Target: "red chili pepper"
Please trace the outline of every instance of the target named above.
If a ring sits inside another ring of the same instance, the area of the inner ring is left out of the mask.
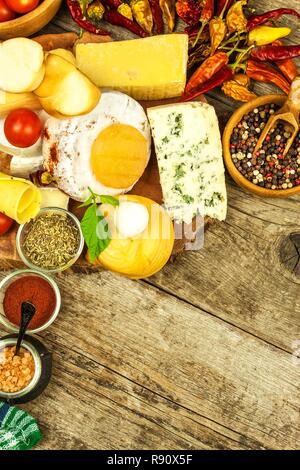
[[[67,5],[69,9],[71,15],[74,21],[82,28],[94,34],[103,35],[108,35],[111,34],[107,31],[99,28],[88,20],[88,19],[84,17],[80,6],[77,0],[67,0]]]
[[[208,23],[207,22],[213,17],[214,9],[214,0],[205,0],[204,3],[200,18],[200,21]]]
[[[208,25],[213,16],[214,10],[214,0],[204,0],[203,8],[202,9],[200,19],[201,26],[197,33],[196,39],[194,41],[192,45],[192,48],[194,48],[198,42],[203,32],[205,27]]]
[[[227,10],[231,7],[234,1],[235,0],[219,0],[217,3],[216,9],[216,13],[215,16],[220,16],[222,13],[223,11],[223,15],[225,14]]]
[[[298,74],[297,68],[295,64],[292,59],[285,59],[287,60],[276,61],[276,65],[287,79],[291,82],[295,79]],[[283,45],[281,41],[277,40],[272,43],[275,47],[278,47]]]
[[[201,13],[201,5],[199,1],[191,0],[177,0],[176,5],[176,11],[178,15],[185,23],[189,25],[188,29],[189,28],[194,25],[194,26],[197,25],[197,30],[198,32],[199,25],[199,21]]]
[[[187,84],[185,90],[185,94],[191,94],[194,90],[199,88],[199,86],[204,84],[219,72],[228,62],[228,55],[224,52],[218,52],[212,56],[208,57],[196,70],[192,75]]]
[[[149,0],[149,2],[153,18],[153,21],[156,28],[156,33],[159,34],[163,33],[164,25],[162,11],[159,4],[159,0]]]
[[[109,6],[111,8],[117,9],[122,3],[122,1],[120,0],[101,0],[103,4]]]
[[[105,12],[103,18],[106,21],[111,24],[124,27],[135,34],[141,37],[147,37],[150,35],[145,31],[137,24],[131,20],[125,17],[118,12],[116,11],[111,10]]]
[[[282,74],[269,65],[263,64],[261,62],[257,62],[253,60],[248,60],[247,65],[246,72],[247,76],[257,81],[267,83],[271,83],[277,86],[281,89],[288,95],[290,88],[290,83],[284,78]]]
[[[275,47],[271,45],[265,45],[267,46],[256,47],[251,50],[250,54],[253,59],[263,61],[274,61],[290,59],[300,56],[300,45],[276,46]]]
[[[256,27],[256,26],[264,24],[270,20],[271,19],[278,20],[281,16],[286,15],[290,15],[295,16],[299,19],[300,19],[300,15],[296,10],[288,8],[280,8],[278,9],[272,10],[260,15],[255,15],[251,16],[248,20],[247,28],[249,31]]]
[[[192,100],[201,95],[215,88],[220,85],[225,81],[232,78],[233,74],[232,69],[226,65],[225,65],[211,78],[197,88],[194,89],[192,93],[188,94],[189,93],[184,93],[179,101],[188,101]]]

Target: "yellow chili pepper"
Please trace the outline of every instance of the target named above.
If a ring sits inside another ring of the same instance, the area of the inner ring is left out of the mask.
[[[244,73],[238,73],[234,75],[233,80],[247,88],[249,87],[250,83],[250,78]]]
[[[232,5],[227,14],[226,18],[226,22],[228,30],[230,33],[235,32],[239,32],[246,31],[247,27],[247,19],[244,14],[243,11],[243,6],[247,5],[247,0],[240,0],[238,1]]]
[[[223,40],[226,34],[227,29],[226,25],[224,21],[221,17],[217,17],[219,18],[214,18],[210,20],[209,25],[209,29],[211,45],[211,54],[213,55]]]
[[[146,32],[150,34],[152,30],[153,26],[153,19],[151,9],[148,0],[130,0],[130,5],[132,12],[133,16],[136,21]]]
[[[117,9],[118,12],[123,16],[130,20],[133,20],[133,17],[131,8],[128,4],[124,3],[122,3]]]
[[[236,100],[244,102],[247,102],[257,97],[257,95],[249,90],[246,86],[244,86],[233,79],[234,80],[229,80],[225,81],[222,87],[222,90],[226,96],[228,96]]]
[[[170,33],[174,30],[175,22],[175,11],[176,13],[175,6],[175,0],[159,0],[160,7],[167,22],[168,28],[168,32]]]
[[[257,46],[261,46],[269,44],[279,39],[287,36],[291,33],[291,29],[287,27],[272,27],[263,25],[255,28],[249,32],[248,39],[248,45],[256,44]]]

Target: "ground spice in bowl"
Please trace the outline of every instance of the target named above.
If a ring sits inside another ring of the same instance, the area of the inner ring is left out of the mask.
[[[284,190],[293,188],[300,185],[300,132],[297,136],[287,155],[283,156],[286,143],[291,134],[290,128],[284,122],[279,122],[275,128],[267,135],[262,147],[259,151],[254,154],[254,150],[261,133],[272,114],[281,107],[276,104],[272,103],[259,106],[243,116],[241,120],[234,128],[230,140],[230,151],[233,163],[238,171],[249,181],[259,187],[272,190]]]
[[[57,301],[55,292],[53,288],[47,280],[39,276],[33,275],[27,275],[21,277],[10,283],[6,289],[3,300],[3,310],[5,315],[9,322],[18,327],[20,326],[21,316],[21,304],[25,301],[31,302],[36,308],[35,314],[29,324],[29,329],[33,330],[42,326],[49,321],[55,310]]]

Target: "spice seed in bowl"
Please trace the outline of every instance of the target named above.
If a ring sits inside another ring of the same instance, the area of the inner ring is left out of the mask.
[[[291,129],[285,124],[280,122],[271,131],[267,136],[260,150],[254,154],[254,150],[261,133],[269,119],[271,115],[279,109],[278,105],[273,103],[260,106],[243,116],[242,120],[238,124],[233,130],[230,141],[230,149],[232,160],[236,168],[247,180],[256,185],[264,188],[273,190],[290,189],[296,186],[300,185],[300,134],[299,132],[292,146],[286,156],[283,155],[286,143],[291,134]]]
[[[24,262],[29,266],[38,268],[47,271],[57,271],[64,270],[76,261],[82,251],[83,245],[83,239],[78,220],[70,213],[62,209],[50,209],[42,209],[38,216],[30,222],[20,227],[17,241],[18,249]]]

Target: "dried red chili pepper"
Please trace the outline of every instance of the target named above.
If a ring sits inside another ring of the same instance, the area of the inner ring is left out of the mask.
[[[219,0],[217,3],[215,16],[219,16],[223,13],[224,15],[228,9],[231,7],[234,1],[235,0]]]
[[[290,15],[295,16],[299,19],[300,19],[300,15],[296,10],[288,8],[281,8],[273,10],[272,10],[260,15],[254,15],[252,16],[248,19],[247,28],[249,31],[257,26],[265,23],[272,19],[275,20],[279,19],[281,16],[286,15]]]
[[[122,3],[122,1],[120,0],[102,0],[102,3],[105,5],[109,6],[111,8],[118,9],[118,8]]]
[[[298,74],[297,68],[292,59],[287,59],[280,61],[276,61],[276,65],[287,79],[291,82],[295,79]],[[273,42],[273,44],[275,47],[283,45],[281,41],[279,40],[278,40]]]
[[[208,25],[213,16],[214,10],[214,0],[204,0],[204,2],[202,5],[202,12],[201,10],[200,20],[201,26],[198,32],[195,40],[192,46],[193,47],[195,47],[201,36],[205,27]]]
[[[195,89],[190,93],[184,93],[179,101],[188,101],[192,100],[201,95],[215,88],[220,85],[225,81],[230,79],[233,75],[232,69],[225,64],[219,71],[208,80]]]
[[[122,15],[119,12],[111,10],[105,12],[103,18],[106,21],[111,24],[124,27],[135,34],[141,37],[147,37],[150,35],[145,31],[137,24],[131,20]]]
[[[161,9],[159,5],[159,0],[149,0],[150,7],[152,12],[153,19],[157,35],[163,33],[164,25],[163,21],[163,17]]]
[[[285,79],[281,73],[277,71],[272,67],[253,60],[248,60],[246,70],[246,74],[251,78],[257,81],[267,83],[272,83],[276,85],[280,88],[288,95],[290,88],[289,82]]]
[[[212,56],[208,57],[197,69],[193,74],[187,84],[185,89],[185,93],[190,93],[196,88],[203,84],[210,79],[225,66],[228,62],[228,57],[226,53],[222,52],[218,52]]]
[[[296,45],[280,46],[275,47],[271,45],[267,45],[265,46],[257,47],[252,49],[250,53],[251,57],[256,60],[265,61],[272,61],[270,62],[281,60],[291,59],[300,56],[300,45]]]
[[[214,9],[214,0],[204,0],[204,4],[202,10],[200,18],[200,21],[205,22],[209,22],[209,20],[213,17]]]
[[[191,26],[198,24],[201,12],[201,5],[199,1],[197,0],[178,0],[176,3],[176,11],[179,17],[186,23]]]
[[[71,15],[74,21],[82,28],[94,34],[103,35],[108,35],[111,34],[107,31],[98,27],[91,22],[86,18],[83,15],[80,5],[77,0],[67,0],[67,5],[69,9]]]

